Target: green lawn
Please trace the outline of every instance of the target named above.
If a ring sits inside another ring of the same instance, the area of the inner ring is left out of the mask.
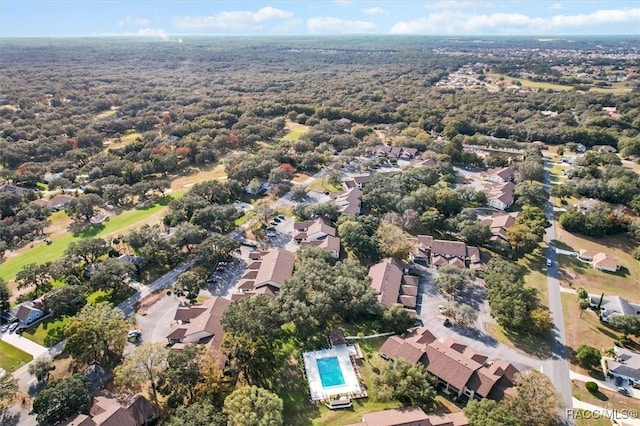
[[[70,318],[68,317],[62,317],[64,318],[54,319],[48,318],[38,324],[36,328],[32,327],[23,331],[22,336],[30,340],[43,346],[50,347],[61,341],[64,337],[62,333]]]
[[[15,277],[16,273],[24,266],[30,263],[35,263],[39,264],[55,260],[63,256],[64,252],[70,243],[85,237],[100,237],[117,233],[167,208],[168,201],[174,197],[166,197],[167,201],[157,204],[145,209],[126,211],[101,224],[92,226],[79,233],[74,234],[68,233],[54,239],[50,245],[41,244],[16,256],[8,258],[2,265],[0,272],[0,277],[8,281],[12,281]]]
[[[573,86],[564,85],[549,83],[541,82],[537,82],[530,80],[520,78],[516,78],[496,73],[486,73],[487,77],[497,80],[502,77],[506,83],[511,84],[512,81],[516,81],[520,82],[523,87],[527,87],[545,89],[550,89],[564,91],[572,90]]]
[[[0,341],[0,367],[10,373],[16,370],[30,361],[34,358],[29,354],[9,344],[4,341]]]
[[[315,191],[322,192],[327,192],[325,191],[333,192],[337,192],[343,189],[339,186],[335,186],[331,184],[325,179],[316,179],[310,184],[308,188]]]
[[[281,139],[284,141],[294,141],[298,140],[301,136],[305,134],[309,131],[309,127],[301,124],[295,123],[287,120],[286,127],[289,132]]]

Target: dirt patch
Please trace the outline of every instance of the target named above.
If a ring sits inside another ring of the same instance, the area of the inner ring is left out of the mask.
[[[139,302],[138,307],[136,313],[143,316],[147,314],[148,311],[153,305],[166,296],[166,290],[162,290],[155,293],[153,293],[145,297]]]
[[[299,183],[304,182],[310,178],[311,176],[301,173],[297,173],[292,180],[294,182]]]

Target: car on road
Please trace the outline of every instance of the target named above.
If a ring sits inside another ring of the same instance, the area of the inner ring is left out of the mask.
[[[621,394],[626,396],[630,396],[630,391],[627,389],[623,387],[617,387],[617,392]]]
[[[18,322],[15,322],[13,323],[9,326],[9,331],[12,332],[18,328],[19,324]]]
[[[552,263],[550,259],[547,259],[546,262],[547,267],[551,267],[552,265]]]
[[[3,325],[0,329],[0,332],[6,332],[8,330],[9,326],[9,324],[7,324]]]
[[[621,387],[623,382],[623,381],[622,377],[617,376],[615,379],[615,383],[614,381],[616,387]]]

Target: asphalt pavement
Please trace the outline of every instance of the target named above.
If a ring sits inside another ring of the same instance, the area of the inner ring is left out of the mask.
[[[563,314],[560,291],[559,274],[556,256],[554,219],[553,206],[549,199],[545,206],[545,213],[551,225],[545,232],[544,240],[547,245],[546,256],[551,262],[551,266],[547,268],[548,298],[549,310],[554,322],[554,328],[552,332],[552,357],[544,363],[542,370],[551,380],[562,397],[565,404],[565,416],[573,407],[573,402],[569,369],[568,354],[565,335]],[[544,184],[545,188],[548,192],[551,186],[547,161],[545,158],[544,163],[545,171]],[[566,418],[568,423],[573,424],[573,419]]]

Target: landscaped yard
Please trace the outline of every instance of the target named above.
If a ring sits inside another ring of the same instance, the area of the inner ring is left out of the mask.
[[[126,134],[122,136],[118,139],[118,138],[111,139],[105,144],[107,148],[114,149],[118,149],[130,144],[134,142],[138,137],[142,136],[141,133],[135,132],[131,132]]]
[[[4,341],[0,341],[0,368],[10,373],[14,371],[29,362],[34,358],[31,355],[15,347]]]
[[[501,343],[505,345],[521,351],[529,355],[535,356],[541,359],[545,359],[551,356],[551,336],[544,337],[532,335],[522,335],[504,330],[499,324],[493,323],[489,323],[487,326],[488,333],[490,335]]]
[[[591,394],[585,387],[584,382],[577,381],[573,381],[572,386],[572,393],[575,398],[581,401],[595,405],[607,409],[613,409],[618,411],[631,409],[640,410],[640,400],[625,396],[619,393],[600,388],[597,394]]]
[[[181,190],[193,186],[194,184],[210,180],[225,180],[227,177],[223,163],[219,163],[212,167],[205,167],[198,169],[195,173],[188,175],[179,177],[172,181],[171,186],[171,190]]]
[[[69,316],[57,319],[46,319],[39,323],[36,327],[32,327],[23,331],[22,336],[40,345],[49,347],[54,345],[64,338],[63,333],[64,328],[70,320]]]
[[[325,178],[315,179],[309,186],[309,189],[320,192],[327,192],[325,191],[333,192],[337,192],[343,189],[341,188],[343,187],[331,185]]]
[[[566,342],[570,353],[569,361],[572,365],[572,369],[582,374],[590,375],[589,371],[585,370],[576,364],[572,354],[581,345],[586,344],[595,348],[601,351],[608,349],[613,348],[615,342],[622,334],[601,322],[594,312],[590,310],[585,310],[580,318],[577,295],[565,292],[561,293],[565,331]],[[633,340],[632,336],[628,337]]]
[[[632,257],[630,253],[634,247],[624,234],[594,238],[570,233],[562,229],[556,220],[556,244],[558,248],[577,252],[582,249],[606,253],[614,257],[621,263],[622,267],[620,271],[613,273],[596,270],[589,263],[585,263],[574,257],[559,254],[557,258],[560,271],[561,285],[567,286],[571,281],[573,288],[584,287],[589,293],[621,296],[634,303],[640,303],[640,263]]]

